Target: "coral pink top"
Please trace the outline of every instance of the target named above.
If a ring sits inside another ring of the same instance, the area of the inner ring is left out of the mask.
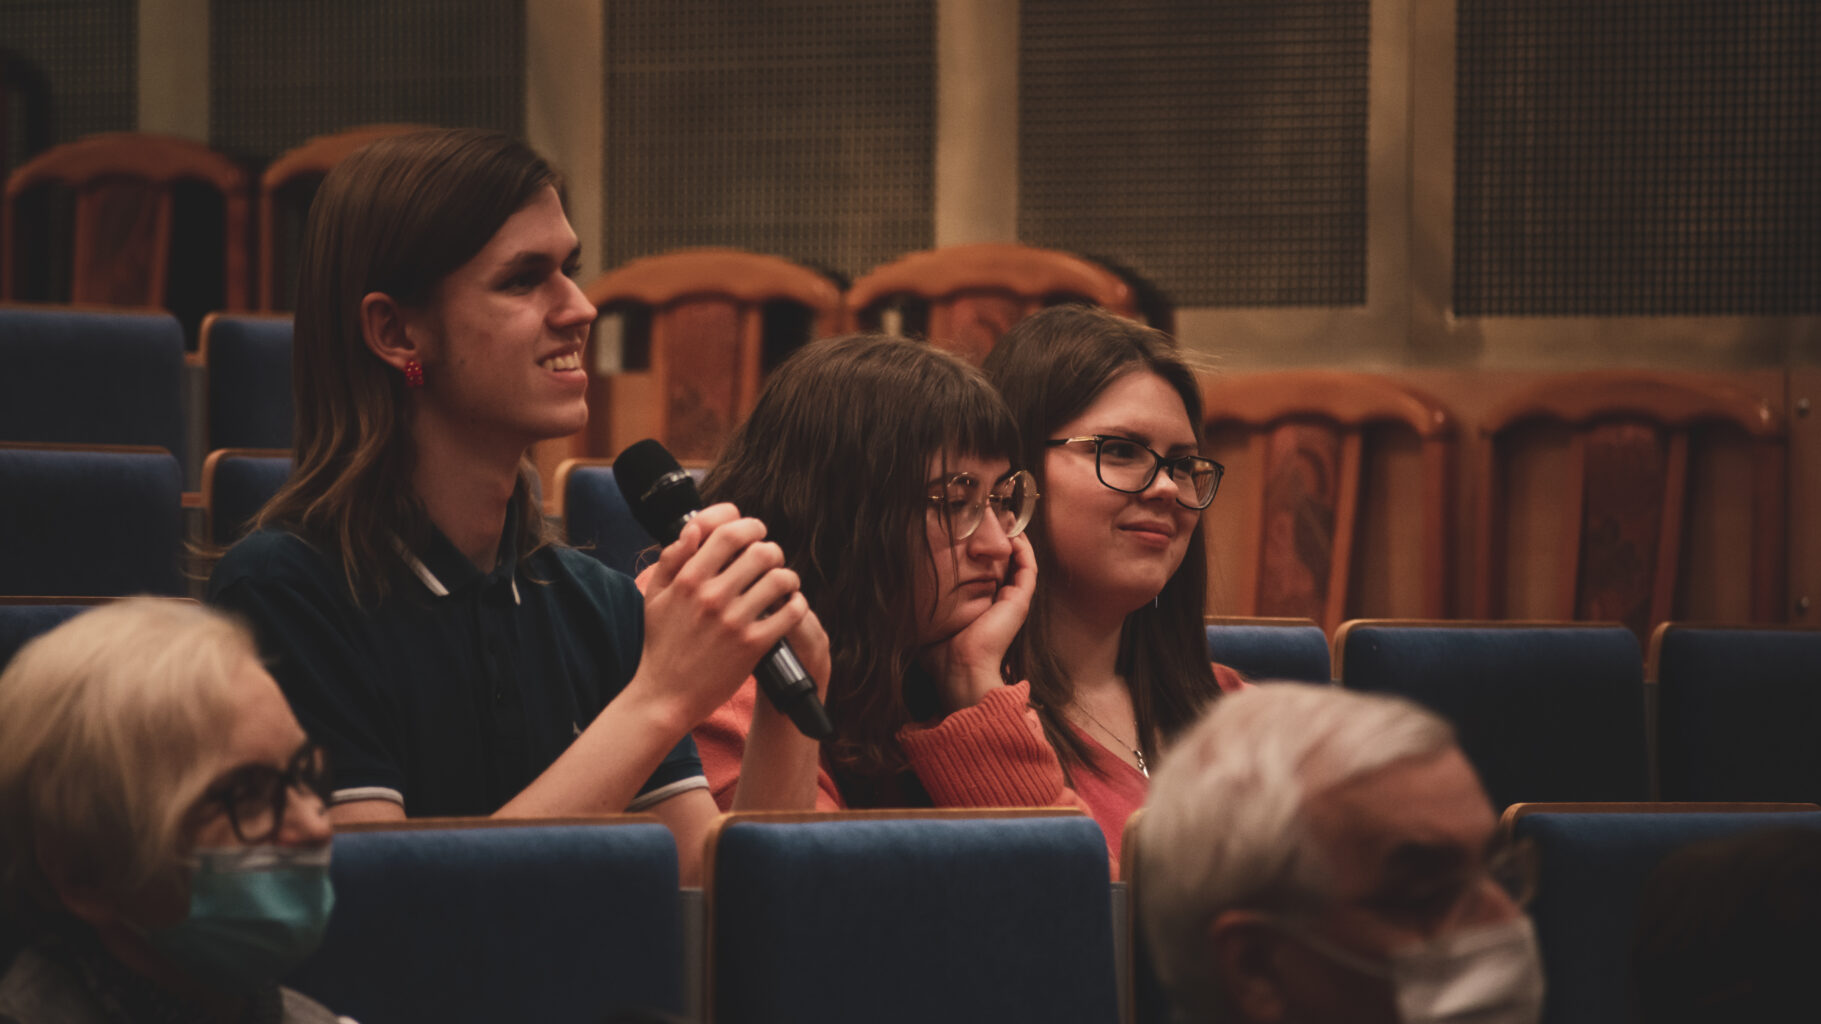
[[[1103,831],[1113,862],[1118,864],[1124,827],[1131,814],[1143,804],[1148,791],[1148,777],[1088,733],[1070,726],[1089,752],[1089,765],[1069,773],[1073,788]],[[1215,662],[1213,669],[1217,683],[1224,694],[1249,687],[1238,672]]]
[[[949,715],[933,727],[909,726],[899,732],[899,743],[935,807],[1080,806],[1028,700],[1028,682],[998,688],[977,704]],[[721,810],[731,808],[756,699],[756,684],[750,678],[732,697],[692,731],[712,794]],[[816,810],[835,810],[847,806],[824,762],[818,769]]]
[[[1103,831],[1116,872],[1125,822],[1144,801],[1149,780],[1121,758],[1080,731],[1098,771],[1076,770],[1071,790],[1055,752],[1044,737],[1038,716],[1029,703],[1029,683],[1022,682],[995,690],[978,704],[949,715],[933,727],[910,726],[898,733],[899,742],[935,807],[1075,806],[1092,816]],[[693,732],[711,792],[721,810],[731,809],[756,698],[756,683],[750,679]],[[840,810],[847,806],[825,763],[818,766],[816,810]],[[1249,686],[1235,670],[1215,663],[1214,674],[1222,692],[1233,692]]]

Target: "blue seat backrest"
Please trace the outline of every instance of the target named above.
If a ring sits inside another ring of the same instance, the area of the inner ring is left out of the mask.
[[[1821,812],[1805,813],[1534,813],[1517,818],[1514,835],[1537,843],[1540,867],[1537,896],[1531,908],[1543,956],[1548,989],[1544,1024],[1610,1024],[1632,1020],[1628,982],[1641,891],[1649,874],[1667,854],[1686,844],[1779,826],[1798,825],[1821,829]]]
[[[293,442],[292,351],[293,323],[287,318],[214,315],[208,323],[207,348],[209,448],[290,448]]]
[[[1332,678],[1328,640],[1320,627],[1312,623],[1298,625],[1236,624],[1209,624],[1205,628],[1209,660],[1230,666],[1252,679],[1263,680],[1277,679],[1327,683]]]
[[[1093,820],[1083,817],[947,820],[872,820],[786,824],[735,822],[724,828],[713,856],[709,928],[714,1017],[720,1024],[789,1024],[973,1022],[1111,1022],[1118,1018],[1106,845]]]
[[[632,576],[656,558],[656,541],[634,518],[608,466],[577,466],[568,473],[564,497],[564,526],[568,542],[610,567]],[[700,484],[704,470],[691,467],[687,471]]]
[[[14,655],[29,641],[87,610],[91,606],[76,604],[26,604],[18,605],[0,604],[0,671],[3,671]]]
[[[1517,802],[1584,801],[1636,801],[1650,798],[1641,649],[1633,633],[1622,627],[1538,627],[1377,625],[1361,622],[1345,632],[1340,668],[1342,684],[1353,689],[1401,694],[1437,711],[1456,726],[1462,748],[1477,769],[1496,809]]]
[[[322,948],[286,983],[364,1024],[530,1021],[598,1024],[616,1009],[639,1008],[682,1013],[682,933],[674,839],[661,824],[617,824],[410,830],[343,834],[335,839],[331,863],[337,901]]]
[[[113,596],[141,593],[178,596],[185,592],[179,564],[182,540],[182,472],[175,457],[164,452],[119,452],[0,448],[0,595]]]
[[[217,544],[229,544],[240,536],[253,517],[287,480],[291,472],[292,459],[282,456],[232,455],[216,459],[206,498],[210,511],[210,540]]]
[[[182,458],[186,452],[183,400],[184,333],[177,320],[168,314],[117,313],[0,307],[0,441],[158,446]]]
[[[1664,630],[1657,656],[1659,745],[1662,797],[1667,800],[1704,801],[1821,801],[1821,737],[1816,736],[1821,717],[1821,631],[1676,627]]]

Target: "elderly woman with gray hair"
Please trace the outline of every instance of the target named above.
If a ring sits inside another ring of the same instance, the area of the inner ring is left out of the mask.
[[[0,980],[0,1022],[7,1024],[193,1021],[329,1024],[338,1018],[312,1001],[276,983],[319,942],[333,901],[327,872],[330,828],[324,805],[326,766],[260,662],[246,630],[220,614],[183,602],[143,598],[120,601],[80,615],[24,647],[0,678],[0,895],[9,918],[23,924],[29,944]]]

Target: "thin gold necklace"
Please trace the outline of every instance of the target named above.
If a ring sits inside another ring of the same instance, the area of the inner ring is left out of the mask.
[[[1148,779],[1148,771],[1147,762],[1142,750],[1132,746],[1126,742],[1101,722],[1081,702],[1075,702],[1074,706],[1084,714],[1092,724],[1096,726],[1119,745],[1132,753],[1136,760],[1136,766],[1142,775]],[[1138,735],[1138,725],[1134,717],[1134,737]]]

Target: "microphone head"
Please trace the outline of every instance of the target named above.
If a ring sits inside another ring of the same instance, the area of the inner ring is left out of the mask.
[[[666,543],[674,540],[688,516],[701,509],[701,499],[694,480],[657,440],[646,439],[629,446],[614,461],[612,469],[617,484],[634,518],[653,536]]]

